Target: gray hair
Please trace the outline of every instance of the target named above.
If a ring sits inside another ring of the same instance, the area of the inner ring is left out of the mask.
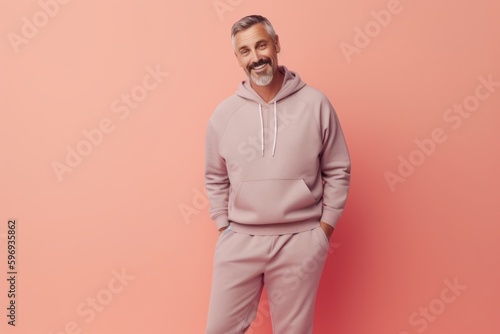
[[[273,27],[268,19],[260,15],[249,15],[242,18],[233,24],[231,31],[231,41],[234,50],[235,35],[239,32],[247,29],[254,25],[259,23],[263,23],[265,28],[274,41],[276,39],[276,35],[275,31]]]

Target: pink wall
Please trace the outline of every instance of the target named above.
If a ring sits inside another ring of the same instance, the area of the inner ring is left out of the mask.
[[[498,308],[500,275],[498,237],[500,216],[499,201],[500,43],[499,5],[489,0],[428,1],[392,0],[339,2],[315,1],[212,0],[196,1],[111,0],[105,1],[20,0],[3,2],[0,14],[1,49],[0,104],[0,262],[7,277],[7,220],[17,219],[16,329],[6,324],[7,282],[0,283],[1,327],[2,332],[57,334],[64,333],[122,334],[151,333],[204,333],[217,228],[209,218],[203,178],[204,138],[206,123],[217,103],[235,91],[238,81],[245,78],[232,53],[228,32],[233,22],[246,14],[259,13],[271,19],[281,39],[280,63],[298,72],[305,81],[326,93],[340,116],[352,157],[352,186],[346,210],[331,240],[333,253],[328,259],[318,295],[314,334],[442,334],[499,333]],[[252,328],[252,334],[271,333],[270,319],[264,306]]]

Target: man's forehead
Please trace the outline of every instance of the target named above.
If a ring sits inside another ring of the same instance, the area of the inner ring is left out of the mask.
[[[235,34],[235,45],[237,49],[242,47],[251,45],[256,43],[260,41],[266,41],[271,39],[271,37],[261,22],[250,27]]]

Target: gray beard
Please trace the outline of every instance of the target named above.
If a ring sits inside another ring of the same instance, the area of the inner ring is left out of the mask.
[[[273,73],[269,74],[260,75],[259,78],[255,78],[254,76],[250,75],[250,78],[256,85],[261,86],[265,86],[269,84],[272,81],[273,77]]]

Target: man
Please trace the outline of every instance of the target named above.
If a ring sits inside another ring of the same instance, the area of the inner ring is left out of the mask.
[[[298,74],[278,65],[279,39],[269,21],[260,15],[251,15],[241,19],[233,25],[231,35],[235,56],[249,79],[241,83],[236,93],[219,104],[209,120],[206,136],[205,184],[210,204],[209,212],[220,232],[215,249],[212,286],[206,334],[245,333],[256,316],[262,288],[266,286],[274,334],[303,334],[312,333],[314,306],[317,289],[329,246],[330,237],[343,211],[350,183],[350,158],[341,127],[334,109],[325,95],[304,83]]]

